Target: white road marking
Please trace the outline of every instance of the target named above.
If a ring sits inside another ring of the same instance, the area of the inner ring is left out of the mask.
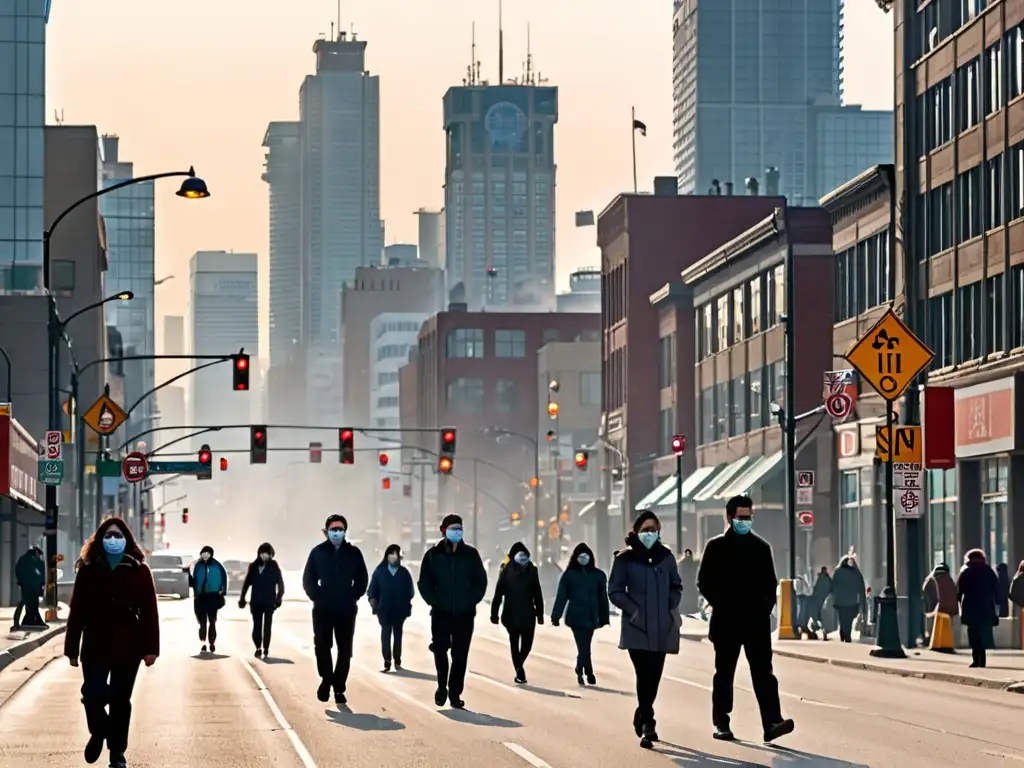
[[[499,688],[507,692],[518,694],[522,693],[521,689],[475,672],[469,671],[468,675],[473,678]]]
[[[663,679],[665,679],[675,683],[700,689],[708,692],[712,691],[712,687],[688,680],[668,675],[663,675]]]
[[[523,747],[517,744],[509,742],[502,742],[504,746],[535,768],[551,768],[550,764],[544,761]]]
[[[253,679],[256,684],[273,716],[287,735],[304,768],[317,768],[316,764],[309,752],[296,733],[289,724],[261,678],[246,659],[240,658],[241,663]]]
[[[1017,755],[985,750],[981,754],[994,757],[1024,762],[1024,757]]]

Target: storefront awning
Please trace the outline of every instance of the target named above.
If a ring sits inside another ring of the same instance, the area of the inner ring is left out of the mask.
[[[667,478],[654,489],[639,501],[634,507],[635,511],[641,511],[655,506],[668,494],[675,491],[677,483],[677,476],[674,474]]]
[[[750,465],[751,458],[745,456],[727,465],[723,468],[693,497],[693,501],[698,502],[705,502],[712,501],[717,493],[744,469]]]
[[[721,465],[714,465],[697,469],[684,480],[681,490],[683,502],[691,502],[693,494],[699,490],[721,467]],[[669,493],[665,495],[654,508],[674,507],[676,500],[676,490],[674,484]]]
[[[598,502],[596,501],[592,501],[581,509],[575,518],[579,519],[593,512]],[[609,516],[619,516],[619,508],[614,502],[608,506],[608,512]]]
[[[745,494],[765,481],[771,472],[778,467],[783,456],[783,452],[779,451],[769,456],[760,458],[756,460],[721,489],[715,498],[720,499],[728,499],[734,496]]]

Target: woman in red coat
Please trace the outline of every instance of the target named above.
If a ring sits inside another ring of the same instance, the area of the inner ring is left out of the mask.
[[[64,652],[73,667],[81,665],[84,682],[81,690],[90,736],[85,751],[85,761],[91,764],[98,761],[105,742],[110,749],[110,768],[124,768],[131,713],[131,697],[141,662],[150,667],[159,655],[159,622],[156,592],[152,575],[144,560],[144,555],[126,524],[120,518],[107,518],[83,545],[68,617]]]

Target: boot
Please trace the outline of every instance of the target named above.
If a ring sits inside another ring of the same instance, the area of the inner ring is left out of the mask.
[[[580,666],[576,666],[575,671],[578,685],[582,687],[584,686],[583,670]]]
[[[654,744],[659,740],[653,723],[643,724],[641,731],[640,746],[645,749],[653,749]]]

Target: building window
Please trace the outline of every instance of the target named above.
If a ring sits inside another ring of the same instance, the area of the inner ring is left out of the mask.
[[[730,435],[735,437],[748,432],[747,419],[748,397],[747,380],[745,374],[731,380],[731,405],[732,418]]]
[[[952,366],[954,361],[953,348],[953,323],[952,292],[933,297],[928,300],[929,331],[928,338],[928,345],[935,352],[931,368],[936,369]]]
[[[786,389],[785,365],[782,360],[767,367],[769,380],[768,385],[769,404],[774,403],[781,408],[785,407]]]
[[[480,413],[484,412],[485,392],[485,385],[483,379],[459,377],[448,383],[447,390],[446,407],[449,412],[456,413]]]
[[[449,331],[446,340],[446,357],[451,358],[484,358],[484,334],[482,329],[474,328],[463,328]]]
[[[699,326],[698,329],[698,349],[699,359],[705,359],[714,353],[714,328],[712,320],[712,304],[706,303],[698,309]]]
[[[955,566],[959,559],[956,543],[956,511],[957,503],[956,470],[952,469],[927,470],[928,498],[928,509],[930,540],[930,548],[933,565],[943,564]]]
[[[1004,350],[1003,325],[1003,317],[1004,311],[1003,292],[1004,274],[999,274],[985,279],[985,285],[987,304],[985,311],[986,323],[985,354],[993,354]]]
[[[738,342],[744,339],[745,335],[744,288],[740,287],[732,291],[733,333],[733,341]]]
[[[948,183],[929,191],[928,196],[929,213],[928,250],[929,255],[934,255],[953,247],[952,219],[953,215],[952,200],[952,183]]]
[[[377,409],[383,410],[384,409],[395,408],[399,407],[399,398],[395,396],[386,396],[377,398]]]
[[[703,390],[700,394],[700,409],[699,422],[700,426],[699,435],[699,444],[704,445],[714,441],[716,418],[714,396],[714,389],[711,388]]]
[[[716,326],[716,352],[721,352],[728,348],[730,343],[729,334],[730,325],[729,320],[729,298],[727,295],[718,298],[716,302],[716,316],[715,320]]]
[[[675,412],[673,408],[661,409],[659,415],[659,455],[665,455],[671,452],[671,440],[675,433],[676,421],[675,416]]]
[[[999,227],[1002,223],[1002,155],[986,161],[986,213],[985,229],[989,230]]]
[[[961,132],[977,125],[980,119],[980,87],[980,56],[958,68],[956,72],[958,103],[958,109],[957,130]]]
[[[715,385],[715,398],[713,414],[714,421],[713,430],[713,440],[717,441],[726,437],[729,412],[729,386],[728,382],[722,382]]]
[[[56,295],[72,295],[76,286],[76,279],[75,262],[71,260],[52,260],[50,266],[50,282],[51,288]]]
[[[601,376],[600,372],[582,372],[580,375],[580,404],[586,406],[601,406]]]
[[[836,255],[836,277],[834,306],[836,323],[858,316],[855,299],[856,283],[856,247],[846,250]]]
[[[674,332],[667,336],[660,337],[659,341],[658,362],[658,386],[662,389],[674,387],[675,382],[676,366],[675,362],[676,336]]]
[[[526,349],[526,335],[524,330],[497,330],[494,335],[495,347],[495,356],[501,358],[524,358]]]
[[[941,146],[952,139],[953,132],[952,89],[952,77],[929,88],[927,95],[929,102],[926,118],[931,129],[929,133],[927,147],[929,151]]]
[[[983,234],[982,225],[981,210],[983,195],[981,180],[981,166],[976,166],[961,174],[957,179],[958,187],[958,221],[959,225],[958,240],[961,243]]]
[[[982,513],[983,533],[982,544],[989,563],[995,564],[1008,562],[1008,520],[1007,511],[1009,459],[1004,457],[982,460]]]
[[[784,265],[778,265],[768,275],[769,285],[768,308],[768,325],[780,324],[785,313],[786,291]]]
[[[957,362],[961,363],[983,357],[982,338],[982,319],[981,282],[959,287],[957,297]]]
[[[398,372],[379,372],[377,379],[377,383],[379,387],[385,386],[391,384],[398,383],[399,379],[399,375]]]
[[[751,335],[759,333],[763,330],[762,325],[762,315],[763,311],[762,302],[762,277],[758,276],[749,283],[749,304],[748,308],[749,326],[749,332]]]
[[[511,380],[498,379],[496,383],[495,396],[496,394],[495,410],[500,413],[512,413],[517,411],[519,405],[518,401],[516,383]]]
[[[988,48],[986,52],[987,60],[987,78],[985,114],[989,115],[998,110],[1004,105],[1004,95],[1002,65],[1002,44],[998,42]]]
[[[868,243],[865,284],[866,292],[865,310],[886,303],[891,300],[890,291],[890,268],[889,241],[888,232],[884,231],[869,238]]]
[[[760,368],[747,374],[749,378],[747,410],[749,417],[749,430],[755,430],[768,425],[764,417],[766,409],[763,402],[765,394],[763,385],[764,369]]]
[[[862,546],[860,480],[858,469],[840,472],[840,518],[839,522],[840,548],[841,552],[852,550],[859,551]]]
[[[1011,348],[1017,348],[1024,347],[1024,266],[1013,266],[1010,272],[1010,301],[1009,326],[1011,333],[1011,339],[1010,344]]]
[[[1012,99],[1024,93],[1024,29],[1020,25],[1006,32],[1006,41],[1005,48],[1007,59],[1007,69],[1009,76],[1009,98]]]

